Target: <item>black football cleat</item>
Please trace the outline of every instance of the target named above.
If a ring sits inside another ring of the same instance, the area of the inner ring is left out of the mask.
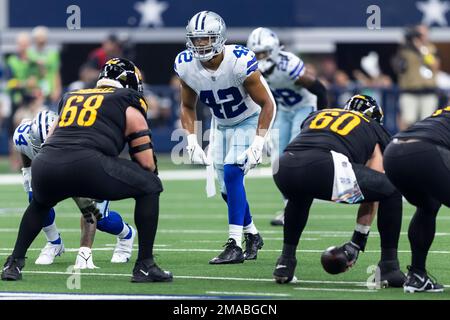
[[[438,293],[444,291],[444,286],[440,284],[434,279],[431,278],[426,272],[413,269],[411,266],[408,266],[408,272],[406,280],[404,286],[404,292],[408,293],[421,292],[431,292]]]
[[[25,264],[25,259],[23,258],[14,258],[10,255],[7,259],[2,271],[1,278],[4,281],[14,281],[21,280],[22,278],[22,274],[21,270],[22,270]]]
[[[294,280],[295,279],[295,275],[294,275],[297,262],[296,258],[294,257],[286,257],[282,255],[278,258],[273,274],[275,281],[280,284],[285,284],[290,282]]]
[[[262,248],[264,244],[263,240],[259,233],[258,234],[254,234],[246,233],[245,235],[244,233],[245,241],[245,248],[244,256],[245,260],[256,260],[257,258],[257,254],[258,250]]]
[[[146,260],[136,261],[133,271],[131,282],[139,283],[148,282],[170,282],[173,280],[173,276],[171,272],[160,269],[152,259],[144,259]]]
[[[399,261],[397,260],[388,260],[386,261],[381,261],[377,264],[380,270],[380,282],[388,287],[401,288],[404,284],[406,280],[405,274],[400,270]]]
[[[231,238],[229,238],[227,242],[224,246],[225,248],[223,252],[216,257],[210,260],[208,264],[232,264],[243,263],[245,259],[242,249],[238,246],[237,245],[235,240]]]
[[[275,218],[270,221],[270,224],[273,226],[283,226],[284,224],[284,211],[281,211]]]

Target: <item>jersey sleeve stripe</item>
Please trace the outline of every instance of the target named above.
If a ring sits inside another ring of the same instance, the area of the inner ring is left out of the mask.
[[[300,69],[299,67],[299,69],[292,77],[291,75],[291,79],[296,79],[300,74],[304,67],[304,65],[303,63]]]
[[[302,62],[300,60],[297,65],[295,67],[289,74],[289,76],[291,76],[298,71],[298,68],[300,67],[301,63],[303,68],[303,66]]]
[[[248,75],[258,69],[258,64],[256,61],[251,67],[247,69],[247,75]]]
[[[247,62],[247,68],[250,68],[257,60],[256,61],[256,56],[254,56],[251,60]]]

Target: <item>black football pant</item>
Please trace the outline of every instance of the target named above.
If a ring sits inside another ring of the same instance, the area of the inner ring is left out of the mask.
[[[296,249],[307,221],[311,205],[314,199],[331,200],[334,177],[334,166],[331,154],[328,150],[314,149],[283,153],[279,159],[278,171],[274,173],[274,180],[279,189],[288,200],[285,210],[284,239],[284,244]],[[402,211],[402,200],[401,195],[390,182],[385,175],[359,164],[351,163],[364,198],[363,202],[372,202],[379,201],[377,224],[380,235],[382,251],[392,251],[396,254],[401,227]]]
[[[135,198],[135,223],[138,231],[139,247],[138,260],[153,258],[153,244],[157,228],[159,211],[159,195],[163,188],[160,180],[155,174],[145,170],[136,163],[129,160],[106,156],[96,151],[90,150],[63,150],[53,149],[47,146],[38,155],[32,162],[32,180],[33,198],[22,219],[13,255],[17,258],[24,258],[27,250],[41,229],[44,220],[50,208],[54,207],[59,202],[70,197],[86,197],[104,200],[117,200],[129,198]]]
[[[392,182],[411,204],[416,205],[416,211],[410,223],[408,233],[412,254],[412,267],[420,270],[425,271],[426,259],[429,249],[434,239],[436,224],[436,217],[441,204],[443,204],[450,208],[450,151],[447,149],[428,142],[420,141],[415,142],[401,143],[396,144],[391,142],[385,151],[384,164],[386,174]]]

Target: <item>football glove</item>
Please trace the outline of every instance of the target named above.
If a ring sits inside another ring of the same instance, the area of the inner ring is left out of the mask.
[[[24,167],[26,168],[22,168],[23,179],[23,185],[25,192],[29,193],[30,192],[32,191],[31,182],[31,167]]]
[[[256,135],[254,140],[248,149],[237,158],[237,161],[240,167],[244,172],[244,174],[247,174],[249,170],[255,167],[262,162],[262,154],[265,141],[264,137]]]
[[[210,162],[207,157],[205,153],[199,144],[198,144],[196,135],[194,134],[190,134],[187,136],[188,146],[186,147],[187,153],[188,151],[189,160],[192,164],[209,165],[210,165]]]
[[[96,205],[96,203],[94,200],[87,198],[73,198],[80,210],[86,222],[92,224],[101,219],[103,217],[102,216],[99,210]]]

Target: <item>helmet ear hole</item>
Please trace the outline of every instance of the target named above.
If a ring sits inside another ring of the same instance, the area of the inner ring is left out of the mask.
[[[132,61],[122,58],[114,58],[107,61],[100,72],[98,80],[97,85],[108,85],[126,88],[131,88],[139,92],[143,93],[143,88],[141,74],[139,70]]]
[[[360,95],[358,94],[351,97],[347,102],[344,107],[345,110],[349,110],[358,112],[382,124],[383,124],[384,114],[382,108],[378,104],[375,99],[370,96],[366,95]]]

